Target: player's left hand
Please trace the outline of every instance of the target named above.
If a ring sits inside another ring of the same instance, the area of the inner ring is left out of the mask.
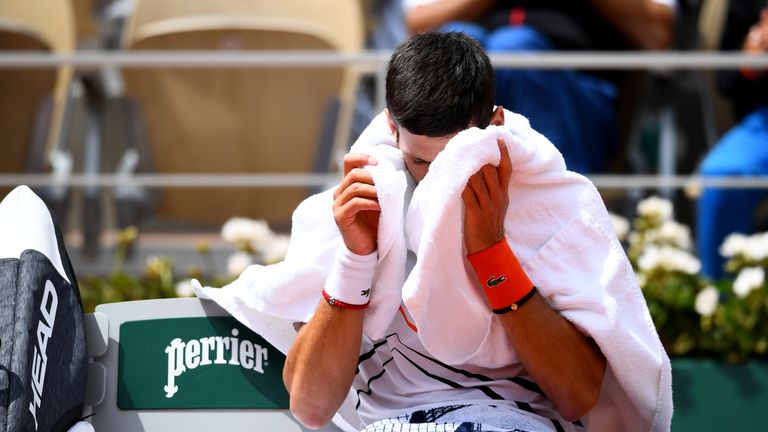
[[[511,162],[508,150],[502,138],[497,140],[501,155],[500,162],[498,167],[488,164],[484,166],[470,178],[462,194],[462,198],[465,206],[464,231],[464,238],[468,254],[479,252],[491,246],[504,238],[504,221],[509,199],[508,194],[509,182],[512,170]]]

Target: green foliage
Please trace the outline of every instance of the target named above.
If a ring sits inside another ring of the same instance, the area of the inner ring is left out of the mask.
[[[81,295],[86,313],[92,312],[96,305],[104,303],[162,298],[177,297],[173,282],[171,261],[166,259],[166,268],[162,277],[146,274],[140,278],[121,271],[114,272],[106,277],[98,277],[90,276],[79,280]]]
[[[638,217],[632,222],[633,229],[627,236],[627,252],[662,342],[670,356],[708,357],[738,362],[754,359],[768,360],[768,287],[764,273],[768,263],[768,234],[758,234],[749,237],[732,234],[720,250],[729,258],[726,266],[729,276],[721,281],[711,281],[699,276],[700,263],[690,252],[692,244],[689,229],[673,220],[670,202],[653,197],[641,202],[638,207]],[[208,269],[192,268],[178,278],[173,261],[166,257],[153,257],[149,259],[142,275],[127,274],[122,268],[126,250],[138,235],[134,228],[119,233],[115,265],[108,277],[85,277],[79,281],[85,310],[90,313],[100,303],[192,295],[188,278],[197,278],[203,285],[222,286],[233,280],[242,270],[242,254],[247,253],[259,263],[272,263],[281,260],[285,253],[287,238],[274,235],[263,222],[235,218],[225,225],[221,235],[238,250],[231,258],[229,276],[216,275],[211,262],[209,248],[203,244],[198,249]],[[618,237],[625,238],[624,233],[617,228]],[[616,225],[629,226],[625,220]]]
[[[734,295],[727,283],[722,283],[721,300],[715,311],[711,316],[701,316],[701,325],[702,335],[700,343],[700,350],[704,355],[723,358],[732,362],[739,362],[751,359],[768,359],[768,298],[765,285],[753,290],[744,298]]]
[[[234,253],[230,255],[227,265],[227,274],[223,276],[216,273],[208,244],[200,244],[196,248],[202,259],[205,269],[194,267],[188,269],[182,274],[177,271],[174,261],[170,257],[154,256],[148,259],[142,275],[129,274],[124,269],[127,249],[139,236],[136,228],[130,227],[116,233],[117,244],[114,264],[111,274],[105,277],[84,277],[78,280],[85,312],[93,312],[98,304],[123,301],[192,296],[191,278],[198,279],[203,286],[223,286],[234,280],[251,263],[270,264],[281,261],[287,252],[288,236],[273,233],[266,221],[235,217],[229,220],[222,226],[221,235],[225,241],[232,244]]]
[[[232,281],[233,277],[216,277],[213,273],[210,252],[206,245],[201,245],[197,249],[204,261],[208,263],[208,270],[207,274],[197,267],[188,268],[183,277],[178,278],[172,258],[153,256],[148,259],[142,275],[130,274],[124,271],[124,263],[127,250],[137,237],[139,233],[132,227],[121,231],[117,235],[117,246],[114,265],[111,273],[107,277],[86,276],[78,280],[83,306],[86,313],[92,313],[97,305],[105,303],[151,299],[181,297],[193,295],[191,289],[190,278],[197,278],[203,285],[222,286]]]

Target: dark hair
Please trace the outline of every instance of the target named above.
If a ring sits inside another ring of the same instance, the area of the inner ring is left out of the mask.
[[[390,59],[386,79],[386,104],[397,127],[403,127],[413,134],[434,137],[440,137],[465,129],[471,125],[483,128],[489,124],[495,102],[495,76],[490,60],[478,42],[462,33],[454,32],[431,32],[413,36],[398,46]]]

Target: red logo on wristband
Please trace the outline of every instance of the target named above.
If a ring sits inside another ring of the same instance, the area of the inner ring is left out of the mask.
[[[486,284],[489,288],[493,288],[497,286],[508,279],[503,275],[496,277],[492,275],[487,281]]]

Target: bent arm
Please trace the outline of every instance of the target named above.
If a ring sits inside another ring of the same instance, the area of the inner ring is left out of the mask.
[[[405,11],[405,18],[407,27],[411,33],[419,33],[436,29],[452,21],[475,21],[483,16],[496,2],[496,0],[440,0],[435,2],[410,8]]]
[[[674,11],[670,6],[651,0],[592,0],[592,4],[599,13],[616,27],[636,48],[644,50],[661,50],[669,48],[672,42],[675,17]]]
[[[332,306],[325,301],[320,301],[312,318],[300,330],[287,356],[283,374],[284,383],[290,395],[290,409],[296,418],[309,428],[318,429],[328,423],[344,401],[353,381],[360,352],[364,309],[354,309]],[[371,175],[360,167],[377,164],[376,159],[364,154],[347,154],[344,159],[344,178],[334,194],[333,216],[350,255],[369,256],[376,248],[379,207],[377,196]],[[362,274],[373,274],[373,268],[367,269],[356,266],[346,277]],[[370,287],[370,281],[356,279],[357,283],[366,286],[351,285],[355,292]],[[333,272],[350,264],[349,259],[341,259],[337,254],[336,263],[342,266],[338,268],[334,267]],[[375,257],[367,263],[375,265]]]
[[[464,234],[468,256],[481,282],[488,280],[484,274],[490,268],[499,281],[493,285],[485,283],[484,290],[492,308],[502,310],[509,306],[507,311],[498,315],[509,341],[516,351],[524,368],[552,402],[562,417],[570,421],[583,417],[593,408],[599,398],[606,361],[596,344],[546,303],[535,291],[530,299],[522,303],[527,296],[517,290],[530,292],[532,285],[514,256],[504,236],[504,219],[508,205],[508,189],[512,168],[507,146],[499,139],[500,161],[498,168],[487,165],[470,178],[462,196],[465,206]],[[480,263],[488,263],[488,269],[479,268]]]
[[[293,415],[307,427],[313,429],[321,428],[330,421],[343,402],[350,388],[354,377],[360,351],[362,330],[363,311],[333,307],[321,300],[312,319],[300,329],[298,336],[288,353],[283,373],[283,379],[290,396],[290,409]]]
[[[606,365],[606,359],[593,340],[581,333],[577,328],[549,306],[541,296],[535,294],[531,299],[515,311],[506,312],[499,317],[511,343],[515,348],[525,369],[553,403],[560,414],[568,421],[573,421],[582,417],[592,409],[598,400]]]

